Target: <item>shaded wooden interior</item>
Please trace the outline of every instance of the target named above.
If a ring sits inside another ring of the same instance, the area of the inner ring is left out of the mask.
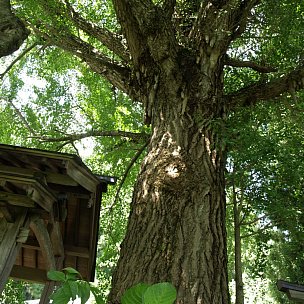
[[[47,271],[51,269],[61,269],[65,267],[72,267],[78,270],[84,279],[90,281],[94,280],[100,209],[102,193],[107,191],[107,184],[116,183],[113,178],[94,175],[83,163],[80,158],[74,155],[5,145],[0,145],[0,249],[5,253],[0,255],[0,286],[2,291],[8,277],[47,284],[52,284],[47,279]],[[50,291],[41,299],[40,303],[48,303],[47,296]],[[52,289],[47,286],[45,290]]]

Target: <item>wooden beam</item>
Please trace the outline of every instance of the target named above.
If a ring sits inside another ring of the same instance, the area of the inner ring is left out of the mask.
[[[74,246],[66,245],[64,246],[65,252],[65,254],[71,256],[86,258],[89,258],[90,256],[90,252],[88,248],[86,247]]]
[[[8,224],[7,220],[3,217],[1,218],[0,219],[0,244],[1,244],[4,237],[8,228]]]
[[[30,208],[34,208],[35,206],[35,201],[25,195],[16,194],[2,191],[0,191],[0,201],[3,201],[7,202],[12,205]]]
[[[64,255],[67,256],[72,256],[76,257],[87,258],[87,260],[90,256],[90,253],[89,248],[85,247],[78,246],[64,245]],[[22,244],[22,247],[25,248],[37,250],[41,250],[41,249],[38,242],[33,241]]]
[[[49,212],[52,210],[53,203],[56,201],[56,197],[46,189],[43,185],[38,182],[32,184],[27,187],[27,193],[29,197],[44,209]]]
[[[2,214],[3,218],[5,218],[6,221],[10,223],[13,223],[15,220],[14,212],[8,207],[6,203],[0,201],[0,214]]]
[[[64,159],[72,159],[76,156],[71,154],[65,153],[56,152],[44,150],[34,149],[21,147],[8,145],[2,144],[0,144],[0,149],[2,154],[3,153],[8,152],[9,155],[15,154],[24,155],[24,154],[37,156],[42,157],[47,157],[60,160]]]
[[[282,280],[278,280],[277,282],[277,286],[279,290],[285,292],[291,289],[292,290],[294,290],[299,291],[304,293],[304,285],[296,284],[292,283]]]
[[[66,167],[67,174],[74,180],[86,189],[90,191],[91,192],[95,192],[97,186],[100,182],[92,173],[87,170],[82,166],[78,165],[75,161],[66,161],[65,167]]]
[[[5,232],[0,243],[0,253],[1,251],[0,258],[0,295],[6,283],[12,268],[15,262],[18,253],[22,243],[17,243],[16,239],[19,233],[20,228],[29,224],[26,221],[26,217],[27,211],[25,210],[21,214],[16,217],[16,221],[13,223],[7,223],[6,231]]]
[[[14,265],[11,271],[10,276],[10,277],[15,279],[19,279],[31,282],[45,283],[47,280],[47,272],[44,270],[38,269],[36,268],[26,267],[18,265]]]
[[[52,226],[50,233],[50,236],[53,247],[53,251],[55,256],[59,256],[64,257],[64,248],[62,236],[59,222],[57,222],[55,221]]]
[[[5,267],[1,269],[0,278],[0,296],[6,284],[13,266],[15,262],[16,258],[21,247],[21,243],[16,243],[12,245],[11,249],[7,258],[6,263],[4,266]]]
[[[1,164],[0,165],[0,173],[4,174],[5,175],[16,175],[16,174],[24,177],[33,178],[35,170],[23,168],[13,166],[9,166]]]
[[[304,285],[296,284],[292,283],[282,280],[278,280],[277,283],[278,290],[286,293],[289,299],[299,303],[304,303]]]
[[[45,224],[44,220],[43,220],[37,216],[32,216],[30,222],[30,227],[34,233],[37,239],[39,244],[42,251],[42,254],[45,259],[47,267],[47,270],[50,270],[55,269],[55,259],[51,241],[50,236],[45,225]]]
[[[64,185],[69,186],[78,186],[78,183],[72,179],[72,178],[67,175],[57,173],[38,171],[34,169],[30,169],[11,166],[8,166],[0,164],[0,173],[2,173],[5,175],[17,175],[29,178],[33,178],[39,180],[43,180],[44,178],[46,182],[51,183]]]
[[[290,299],[297,302],[298,303],[304,303],[304,292],[293,290],[288,290],[287,294],[289,298]]]
[[[40,297],[39,304],[49,304],[50,302],[50,298],[49,298],[53,292],[54,289],[56,285],[56,282],[52,281],[48,281],[46,282],[41,295]]]
[[[33,178],[25,177],[21,176],[7,175],[3,173],[0,173],[0,179],[3,180],[8,181],[16,185],[18,185],[24,188],[27,192],[27,196],[37,203],[38,204],[43,208],[48,211],[50,211],[52,207],[53,202],[56,201],[56,197],[50,192],[48,190],[45,185],[41,184],[40,182]]]

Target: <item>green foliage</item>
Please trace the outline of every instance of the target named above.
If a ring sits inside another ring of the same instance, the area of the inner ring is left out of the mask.
[[[147,284],[141,283],[132,287],[125,292],[121,300],[122,304],[171,304],[175,301],[176,297],[176,290],[172,284],[164,282],[165,283],[160,283],[151,285]]]
[[[88,282],[81,280],[79,272],[74,269],[69,267],[63,269],[63,271],[49,271],[47,275],[50,280],[56,281],[61,283],[61,286],[54,292],[50,298],[52,299],[54,304],[67,304],[70,300],[74,301],[77,297],[81,299],[81,304],[83,304],[87,302],[90,296],[91,286]],[[96,303],[102,303],[101,301]]]
[[[25,294],[27,284],[24,282],[17,281],[13,280],[9,280],[6,284],[5,288],[0,296],[0,303],[5,304],[18,304],[23,303],[26,299],[26,292]]]
[[[304,152],[302,143],[304,142],[303,133],[300,131],[303,127],[302,113],[303,105],[303,95],[299,94],[296,101],[290,98],[283,99],[274,103],[262,104],[254,108],[240,110],[230,117],[226,136],[229,148],[227,175],[227,190],[228,206],[227,210],[228,232],[229,273],[232,281],[234,276],[233,263],[234,258],[233,254],[234,246],[232,238],[234,231],[232,222],[232,184],[236,189],[238,204],[242,221],[241,229],[242,235],[243,266],[245,281],[245,288],[254,282],[260,280],[264,281],[259,292],[267,292],[274,298],[269,302],[287,303],[285,297],[277,290],[275,282],[279,279],[284,279],[294,282],[299,282],[303,281],[303,227],[304,203],[303,186]],[[247,296],[253,293],[252,286],[247,292]]]
[[[70,300],[74,301],[77,297],[81,299],[81,304],[85,304],[88,300],[90,296],[90,291],[94,296],[97,304],[104,304],[105,302],[97,287],[85,281],[81,280],[79,272],[70,267],[68,267],[63,269],[63,271],[49,271],[47,275],[50,280],[56,281],[61,283],[61,286],[54,292],[50,298],[52,299],[54,304],[67,304]],[[152,285],[141,283],[125,291],[121,300],[123,304],[173,304],[176,298],[176,290],[172,284],[165,282]]]
[[[149,284],[141,283],[140,283],[136,285],[127,290],[126,291],[122,297],[121,302],[122,300],[122,304],[128,304],[132,303],[137,304],[142,304],[144,300],[144,295],[147,290],[150,286]]]

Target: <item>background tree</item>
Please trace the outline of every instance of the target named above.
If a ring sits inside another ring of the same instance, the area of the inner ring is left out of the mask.
[[[231,148],[229,153],[228,162],[227,189],[229,202],[233,205],[234,217],[235,248],[236,262],[235,267],[236,303],[244,303],[242,275],[243,271],[254,279],[260,278],[267,279],[270,283],[267,288],[271,290],[278,303],[289,303],[286,299],[277,289],[275,283],[277,279],[281,278],[300,283],[303,279],[303,261],[301,245],[303,241],[303,176],[303,149],[302,145],[303,135],[300,130],[303,125],[303,96],[299,95],[293,107],[286,107],[287,100],[283,99],[274,106],[270,104],[257,106],[253,111],[240,111],[230,121],[232,133],[230,142]],[[228,205],[228,223],[231,218],[232,208]],[[243,248],[244,252],[242,256],[239,248]],[[242,270],[240,260],[244,265]],[[242,239],[242,246],[239,245]]]
[[[171,281],[178,289],[177,303],[229,303],[228,289],[225,220],[225,187],[224,178],[227,138],[225,132],[226,118],[239,108],[253,106],[259,102],[274,99],[285,93],[293,95],[304,87],[303,80],[304,73],[301,58],[303,38],[296,39],[303,31],[303,5],[298,3],[291,5],[288,0],[276,2],[274,11],[272,1],[240,0],[210,1],[131,1],[117,0],[94,3],[89,6],[77,1],[37,1],[25,0],[15,8],[34,33],[28,46],[36,45],[21,58],[19,67],[42,78],[55,80],[42,83],[46,90],[33,86],[38,108],[41,100],[47,104],[52,91],[57,92],[52,100],[62,108],[62,103],[69,112],[61,111],[66,116],[77,107],[89,113],[90,106],[84,95],[75,93],[84,91],[82,75],[86,73],[84,62],[95,74],[96,83],[89,82],[90,89],[100,90],[97,86],[102,82],[96,75],[101,75],[110,82],[115,92],[119,90],[130,97],[133,102],[131,113],[137,115],[142,107],[145,124],[151,126],[151,137],[134,192],[126,235],[113,281],[109,303],[119,303],[121,295],[125,289],[139,282]],[[109,136],[123,136],[131,147],[145,146],[147,138],[143,123],[139,124],[135,132],[125,130],[93,129],[83,126],[86,132],[71,136],[53,135],[57,128],[46,130],[45,126],[58,126],[61,132],[72,133],[72,121],[67,119],[61,126],[53,104],[48,109],[48,115],[38,116],[31,106],[21,112],[16,101],[20,96],[22,81],[11,68],[2,77],[10,72],[11,78],[4,82],[2,98],[18,110],[19,119],[31,117],[32,125],[28,125],[27,132],[36,139],[49,140],[47,132],[58,140],[73,144],[74,140],[92,135]],[[42,66],[58,66],[58,71],[51,76]],[[95,126],[99,118],[92,107],[90,115]],[[73,76],[76,82],[66,85],[66,75]],[[252,69],[250,73],[244,73],[238,68]],[[96,104],[102,107],[103,103],[100,98]],[[271,72],[268,78],[260,75]],[[63,101],[60,96],[71,97]],[[66,51],[76,57],[68,56]],[[41,59],[37,61],[38,51]],[[119,105],[127,99],[122,98]]]

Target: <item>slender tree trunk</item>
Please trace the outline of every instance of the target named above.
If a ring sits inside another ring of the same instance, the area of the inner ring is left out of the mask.
[[[113,280],[109,303],[120,303],[120,298],[124,290],[140,282],[152,283],[168,281],[174,284],[178,292],[177,304],[195,304],[228,303],[227,263],[226,248],[224,174],[225,162],[223,149],[215,131],[218,127],[217,119],[221,120],[223,113],[221,106],[221,77],[213,76],[214,86],[210,85],[210,78],[203,80],[200,74],[195,75],[193,70],[191,81],[197,81],[199,77],[202,84],[198,88],[206,91],[200,95],[199,90],[184,90],[183,79],[167,82],[160,80],[151,112],[153,133],[147,156],[143,162],[134,193],[126,236],[121,248],[121,255]]]
[[[241,225],[240,220],[240,213],[237,201],[235,189],[233,186],[233,195],[234,217],[234,232],[235,248],[234,246],[235,254],[235,291],[236,295],[235,304],[244,304],[244,294],[242,273],[243,271],[241,253],[242,255],[241,246],[241,233],[240,229]]]

